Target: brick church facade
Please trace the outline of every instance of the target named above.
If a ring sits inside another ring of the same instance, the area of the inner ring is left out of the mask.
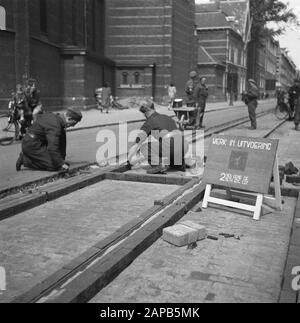
[[[4,110],[11,92],[15,89],[16,84],[22,82],[31,77],[35,78],[41,91],[42,102],[49,110],[62,108],[69,105],[87,107],[94,104],[93,94],[96,86],[102,85],[104,79],[114,84],[114,62],[106,57],[104,48],[105,30],[105,0],[0,0],[0,5],[2,16],[0,28],[0,108]]]
[[[196,64],[195,49],[196,40],[195,31],[195,0],[58,0],[0,0],[0,109],[5,109],[9,98],[17,83],[22,83],[29,77],[35,78],[41,91],[42,102],[48,110],[59,109],[66,106],[92,107],[95,103],[94,95],[95,88],[103,85],[105,81],[111,84],[115,96],[150,96],[159,101],[166,93],[166,86],[173,81],[181,93],[189,72]]]
[[[175,83],[179,95],[183,95],[184,86],[190,70],[195,68],[196,64],[195,4],[195,0],[109,0],[107,4],[107,56],[113,59],[116,63],[116,90],[117,96],[151,96],[158,100],[166,95],[166,88],[171,82]]]

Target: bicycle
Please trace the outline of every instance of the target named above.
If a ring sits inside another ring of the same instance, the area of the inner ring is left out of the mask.
[[[274,113],[278,120],[280,120],[291,119],[293,114],[293,113],[289,105],[290,104],[288,104],[284,102],[280,102],[276,105]]]
[[[10,110],[9,112],[4,113],[0,115],[0,145],[10,145],[13,141],[18,139],[19,138],[20,130],[19,117],[19,113],[18,109],[16,105],[14,105]]]

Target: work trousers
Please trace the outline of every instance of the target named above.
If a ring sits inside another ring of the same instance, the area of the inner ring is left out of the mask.
[[[256,116],[256,111],[258,104],[257,100],[251,100],[248,104],[248,110],[249,116],[251,123],[251,127],[255,128],[257,127]]]
[[[197,110],[196,121],[196,127],[203,126],[203,121],[205,112],[206,104],[199,106]]]
[[[189,145],[180,131],[175,133],[171,133],[167,135],[163,138],[158,141],[158,140],[147,142],[141,146],[141,152],[151,166],[158,166],[163,164],[172,168],[178,168],[184,166],[185,162],[184,158],[189,149]]]
[[[299,99],[295,100],[295,116],[294,118],[295,124],[297,127],[300,123],[300,97]]]
[[[48,150],[46,145],[43,145],[39,139],[30,137],[30,134],[26,134],[22,141],[22,149],[24,162],[24,166],[31,169],[49,171],[56,171],[61,167],[59,167],[53,163],[51,156]]]

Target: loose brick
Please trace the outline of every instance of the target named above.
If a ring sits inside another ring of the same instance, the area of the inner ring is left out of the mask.
[[[206,239],[207,235],[207,231],[205,226],[201,225],[191,221],[186,221],[179,223],[179,224],[192,228],[192,229],[197,230],[198,234],[198,241],[200,241]]]
[[[162,237],[164,241],[169,242],[169,243],[179,247],[185,246],[193,242],[197,242],[199,234],[198,230],[192,228],[184,225],[179,224],[172,227],[166,228],[163,231],[163,235]]]

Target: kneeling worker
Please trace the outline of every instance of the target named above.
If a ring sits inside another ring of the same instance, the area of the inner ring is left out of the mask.
[[[38,170],[50,171],[67,170],[69,169],[69,165],[65,162],[66,152],[66,128],[75,126],[82,118],[81,112],[75,108],[69,108],[64,113],[56,114],[50,112],[41,114],[28,130],[22,142],[22,150],[16,164],[16,170],[20,171],[22,166],[33,169]]]
[[[140,111],[146,116],[146,121],[142,127],[136,139],[136,143],[130,150],[128,157],[129,164],[134,165],[137,153],[140,151],[142,154],[148,161],[152,168],[148,173],[153,174],[161,173],[167,170],[165,166],[182,171],[185,171],[185,162],[184,157],[188,150],[188,144],[184,137],[182,132],[178,129],[174,120],[170,117],[165,115],[159,114],[155,111],[154,104],[150,101],[146,100],[141,103]],[[145,140],[152,135],[156,139],[155,141]]]

